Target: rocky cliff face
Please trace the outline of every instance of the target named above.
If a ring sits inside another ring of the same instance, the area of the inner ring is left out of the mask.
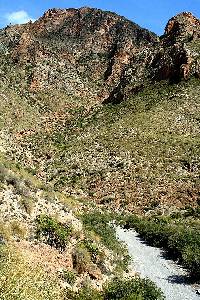
[[[154,45],[157,39],[155,35],[127,20],[112,13],[104,12],[100,10],[87,8],[80,9],[71,9],[61,10],[53,9],[46,12],[39,20],[32,24],[30,23],[24,26],[19,26],[9,27],[2,31],[1,36],[1,43],[7,40],[9,54],[15,64],[23,68],[29,66],[30,73],[28,74],[31,90],[50,88],[64,89],[67,95],[72,96],[91,99],[105,99],[109,97],[111,92],[120,84],[126,66],[129,65],[132,57],[145,47],[149,47]]]
[[[184,12],[170,19],[167,24],[165,30],[165,42],[167,41],[169,44],[179,42],[189,42],[193,40],[196,40],[200,38],[200,21],[189,12]]]
[[[7,57],[21,72],[25,78],[31,91],[50,89],[56,89],[64,91],[68,97],[86,99],[87,105],[102,102],[120,102],[125,96],[138,90],[149,80],[174,79],[178,80],[183,77],[186,79],[191,75],[199,76],[199,55],[195,48],[200,36],[199,20],[189,13],[183,13],[171,19],[166,26],[165,34],[161,40],[154,34],[125,19],[113,13],[89,8],[79,9],[52,9],[48,11],[36,22],[18,26],[10,26],[1,31],[0,35],[1,51],[6,52]]]
[[[150,66],[154,72],[153,78],[158,80],[163,79],[169,79],[175,81],[177,81],[183,78],[186,80],[191,76],[195,76],[199,78],[200,76],[199,60],[200,58],[199,52],[200,48],[199,44],[200,32],[200,21],[190,13],[184,12],[170,19],[166,26],[165,30],[165,34],[161,38],[161,43],[158,48],[154,54],[152,63]]]

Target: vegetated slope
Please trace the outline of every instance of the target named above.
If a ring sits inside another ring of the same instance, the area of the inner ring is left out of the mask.
[[[104,207],[121,208],[132,210],[166,212],[186,205],[195,206],[199,197],[199,20],[189,13],[183,13],[171,19],[167,25],[164,36],[160,38],[126,19],[109,12],[88,8],[63,10],[51,9],[34,23],[7,27],[0,31],[0,153],[5,153],[0,158],[0,216],[3,221],[0,225],[0,268],[4,275],[0,290],[5,300],[12,299],[17,282],[25,283],[17,287],[19,295],[30,295],[39,299],[61,299],[65,297],[84,300],[85,295],[90,295],[92,299],[114,299],[119,293],[121,298],[162,299],[162,293],[149,281],[136,278],[124,280],[115,279],[98,292],[87,285],[101,288],[104,281],[127,270],[128,258],[124,249],[116,239],[110,216],[101,211],[92,211],[92,199]],[[32,268],[31,260],[39,262],[38,269]],[[78,201],[76,197],[83,198],[84,204]],[[31,275],[27,262],[30,257]],[[46,273],[52,274],[50,279]]]
[[[108,299],[129,297],[133,299],[155,300],[164,299],[161,291],[148,279],[140,279],[134,272],[128,268],[129,258],[126,248],[116,238],[115,229],[111,222],[112,216],[108,213],[95,209],[88,203],[83,203],[79,200],[67,197],[64,193],[55,192],[48,186],[43,184],[33,176],[1,155],[0,160],[0,274],[1,278],[0,285],[0,298],[6,300],[26,298],[35,300],[52,299],[62,300],[67,299],[75,300],[82,299],[96,299],[103,300]],[[129,285],[129,289],[124,288]]]
[[[186,82],[182,81],[178,84],[170,85],[164,82],[148,87],[123,103],[116,105],[111,104],[95,110],[87,115],[83,113],[64,128],[59,122],[52,132],[39,132],[23,138],[23,147],[31,152],[34,159],[30,160],[28,166],[33,167],[35,172],[54,185],[55,189],[64,190],[68,193],[95,198],[99,203],[132,209],[138,207],[142,207],[146,210],[175,206],[182,207],[187,204],[194,205],[199,197],[199,119],[200,101],[199,97],[200,91],[199,82],[196,78]],[[26,153],[20,151],[15,154],[19,161],[27,161]]]
[[[25,283],[17,287],[19,295],[30,295],[39,299],[63,298],[84,299],[85,295],[91,295],[91,299],[112,299],[120,294],[121,298],[162,299],[162,295],[150,281],[135,278],[124,280],[114,279],[99,292],[92,289],[88,285],[101,288],[104,281],[114,275],[122,276],[123,270],[127,271],[128,258],[124,249],[116,240],[110,216],[102,212],[92,210],[92,199],[104,207],[121,208],[138,211],[167,212],[186,205],[194,206],[199,203],[199,52],[199,20],[189,13],[183,13],[171,19],[167,25],[164,36],[159,40],[154,34],[115,14],[94,9],[84,8],[78,10],[49,10],[37,22],[16,26],[10,26],[0,31],[0,131],[0,151],[5,153],[0,158],[0,216],[2,220],[0,227],[0,268],[4,275],[0,290],[5,300],[12,299],[17,282]],[[186,264],[191,270],[198,255],[198,247],[192,257],[190,247],[186,254],[183,246]],[[84,199],[84,204],[74,199],[72,195]],[[38,261],[38,268],[32,268],[32,262]],[[50,296],[47,290],[53,291]]]
[[[1,82],[0,91],[2,100],[1,109],[1,149],[18,162],[45,181],[50,182],[55,189],[80,196],[90,197],[103,205],[107,204],[116,207],[134,208],[166,210],[173,205],[182,207],[188,204],[194,205],[199,196],[199,37],[199,20],[189,13],[182,13],[171,19],[166,26],[165,34],[160,39],[133,23],[112,13],[86,8],[78,10],[51,10],[44,14],[38,21],[21,26],[9,26],[1,31]]]
[[[54,192],[50,187],[42,183],[26,171],[5,158],[1,154],[0,159],[0,271],[1,276],[0,289],[0,298],[8,300],[14,297],[32,299],[74,299],[77,291],[87,284],[93,288],[102,290],[102,285],[117,275],[131,275],[128,269],[128,256],[125,247],[118,242],[113,226],[108,224],[109,216],[105,216],[99,211],[94,219],[98,220],[98,227],[102,230],[97,232],[92,226],[86,226],[83,221],[86,209],[88,217],[92,207],[58,192]],[[144,282],[144,289],[151,282]],[[109,240],[105,237],[109,236]]]

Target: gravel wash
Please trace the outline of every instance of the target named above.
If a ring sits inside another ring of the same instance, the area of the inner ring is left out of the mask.
[[[118,237],[121,241],[125,242],[128,248],[129,254],[133,260],[132,263],[134,269],[140,276],[142,278],[148,277],[150,279],[162,290],[167,300],[200,300],[200,296],[196,292],[191,286],[186,284],[185,279],[186,271],[171,260],[167,259],[163,257],[163,252],[161,249],[147,245],[139,238],[137,233],[133,230],[125,230],[117,226],[116,231]]]

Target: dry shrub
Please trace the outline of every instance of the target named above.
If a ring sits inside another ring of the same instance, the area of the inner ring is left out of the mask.
[[[12,232],[9,224],[4,223],[6,222],[1,221],[0,224],[0,237],[5,240],[8,241],[10,240],[12,236]]]
[[[23,257],[20,252],[11,246],[0,246],[0,279],[1,277],[0,286],[0,299],[5,300],[45,300],[64,300],[64,293],[58,282],[53,277],[49,277],[42,269],[29,264]]]

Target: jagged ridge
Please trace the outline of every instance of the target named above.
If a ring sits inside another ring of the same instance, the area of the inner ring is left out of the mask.
[[[20,26],[9,26],[1,31],[0,39],[2,47],[7,50],[7,59],[18,68],[26,69],[24,78],[28,84],[28,88],[32,91],[51,89],[63,90],[67,96],[83,99],[87,98],[87,105],[102,102],[119,102],[126,96],[136,91],[148,81],[165,79],[178,80],[182,77],[186,79],[191,75],[199,76],[199,55],[190,46],[199,39],[200,32],[199,25],[199,20],[189,13],[182,13],[171,19],[166,26],[164,37],[160,41],[156,35],[128,20],[113,13],[100,11],[102,10],[84,7],[80,9],[50,9],[36,22]]]

